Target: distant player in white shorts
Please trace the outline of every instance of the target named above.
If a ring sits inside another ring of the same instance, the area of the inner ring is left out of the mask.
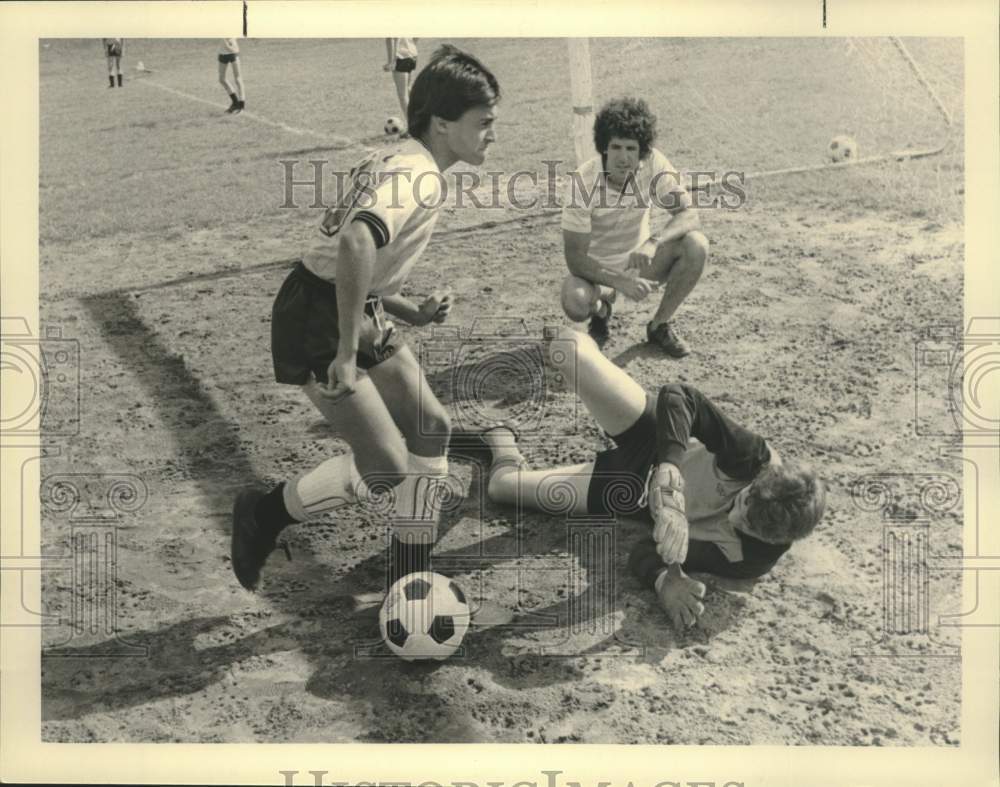
[[[403,118],[407,117],[412,74],[416,68],[418,55],[416,38],[386,38],[387,61],[382,69],[392,73]]]
[[[109,88],[115,88],[117,79],[117,87],[122,87],[121,58],[123,54],[124,38],[103,38],[102,41],[103,50],[107,61],[108,68]]]
[[[226,109],[226,113],[237,114],[245,108],[245,91],[242,76],[238,41],[234,38],[222,38],[218,54],[218,75],[219,81],[231,99],[231,105]],[[228,81],[228,70],[231,65],[235,86]]]
[[[675,329],[672,316],[702,275],[708,256],[708,240],[699,230],[698,214],[691,208],[691,198],[670,161],[652,145],[656,138],[656,119],[643,99],[623,98],[606,103],[594,120],[594,142],[599,155],[583,164],[570,178],[562,215],[565,260],[571,274],[563,282],[561,300],[564,311],[574,321],[590,320],[589,333],[601,346],[608,338],[612,305],[619,291],[631,300],[642,301],[662,286],[663,296],[646,329],[647,339],[675,359],[686,356],[691,350]],[[653,207],[664,209],[671,216],[663,230],[652,236],[649,222]]]
[[[495,139],[494,122],[501,89],[492,73],[475,58],[451,46],[442,46],[415,80],[408,119],[412,137],[368,155],[351,172],[352,187],[337,206],[327,211],[310,248],[283,283],[272,308],[272,358],[277,382],[298,386],[351,449],[268,491],[243,490],[234,502],[231,562],[238,581],[249,590],[257,587],[261,570],[281,530],[364,498],[371,487],[394,490],[389,566],[391,579],[429,567],[448,469],[447,452],[452,427],[447,412],[432,392],[411,350],[396,335],[386,313],[418,326],[445,319],[450,303],[433,295],[417,306],[398,293],[431,239],[442,200],[444,171],[459,161],[479,166]]]

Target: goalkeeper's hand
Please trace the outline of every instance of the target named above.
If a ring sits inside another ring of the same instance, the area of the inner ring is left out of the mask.
[[[657,552],[666,564],[681,563],[686,559],[688,547],[688,523],[685,511],[684,484],[683,478],[678,467],[670,463],[661,463],[650,478],[648,489],[649,508],[654,522],[654,539],[657,545]]]

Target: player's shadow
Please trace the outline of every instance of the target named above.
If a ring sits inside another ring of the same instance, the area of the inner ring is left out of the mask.
[[[646,342],[637,342],[627,348],[611,359],[616,365],[622,368],[626,368],[633,361],[637,359],[644,360],[664,361],[669,360],[662,350]],[[680,366],[675,366],[678,380],[684,380]]]

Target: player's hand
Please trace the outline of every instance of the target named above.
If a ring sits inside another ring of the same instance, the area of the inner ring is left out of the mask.
[[[683,478],[678,467],[670,463],[661,463],[650,479],[648,489],[648,501],[654,524],[653,538],[657,545],[657,551],[665,563],[684,563],[688,549],[688,522],[685,511],[684,484]]]
[[[627,276],[618,288],[628,299],[635,301],[642,301],[660,287],[659,283],[636,277]]]
[[[392,70],[394,64],[391,62],[389,62],[383,65],[383,71],[384,71],[388,72]]]
[[[626,270],[634,270],[639,278],[648,280],[653,279],[652,272],[654,258],[657,250],[657,246],[655,242],[648,240],[635,251],[630,254]]]
[[[704,584],[685,575],[679,566],[670,566],[657,582],[657,595],[661,604],[675,628],[681,631],[695,624],[705,608],[702,602],[707,588]]]
[[[426,298],[419,308],[419,325],[425,325],[431,322],[439,324],[446,320],[453,304],[453,296],[450,288],[440,291],[436,291]]]
[[[341,360],[339,356],[330,363],[328,370],[328,381],[326,385],[319,385],[320,392],[323,397],[334,402],[341,400],[354,393],[357,381],[357,373],[356,360],[353,356],[348,360]]]

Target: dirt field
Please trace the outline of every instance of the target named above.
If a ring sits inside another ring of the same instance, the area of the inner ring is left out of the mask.
[[[915,40],[909,47],[955,117],[954,146],[942,157],[749,182],[745,205],[700,211],[712,248],[708,271],[677,317],[695,352],[678,364],[642,344],[647,304],[619,309],[606,353],[649,389],[671,380],[692,382],[790,458],[814,463],[830,485],[828,515],[818,530],[757,583],[708,582],[707,610],[697,629],[679,636],[623,563],[642,525],[625,520],[608,529],[616,573],[600,582],[579,524],[494,506],[485,501],[477,464],[452,461],[463,495],[446,514],[434,564],[484,606],[462,656],[431,665],[364,657],[377,635],[385,523],[361,508],[288,532],[292,561],[277,551],[268,562],[265,591],[255,597],[237,586],[229,565],[229,514],[234,493],[245,484],[274,482],[345,449],[298,391],[275,385],[270,373],[269,318],[273,294],[319,218],[303,191],[298,209],[284,208],[283,160],[321,159],[343,169],[378,137],[384,116],[398,112],[380,41],[248,41],[243,45],[248,112],[225,117],[211,41],[127,41],[125,67],[140,59],[155,72],[109,91],[98,41],[54,41],[41,52],[41,320],[80,344],[80,429],[43,462],[43,480],[70,473],[85,494],[102,494],[112,478],[130,476],[145,495],[117,519],[113,607],[117,634],[50,629],[42,662],[44,741],[320,742],[570,742],[711,744],[956,745],[959,739],[961,673],[957,629],[938,625],[938,615],[960,612],[958,572],[929,572],[929,634],[885,632],[885,511],[852,498],[852,490],[875,474],[898,474],[889,485],[935,474],[960,479],[960,462],[939,453],[950,441],[918,433],[915,401],[927,422],[947,423],[946,396],[915,369],[915,347],[927,326],[962,326],[961,44]],[[682,168],[752,171],[817,163],[834,133],[854,134],[864,155],[934,142],[945,135],[931,105],[886,53],[856,52],[841,41],[597,41],[594,80],[597,101],[625,92],[646,96],[662,119],[661,149]],[[583,409],[534,362],[543,326],[564,324],[556,296],[564,269],[557,215],[505,207],[489,211],[447,207],[407,290],[417,296],[447,282],[457,293],[451,333],[406,329],[414,352],[432,353],[427,376],[460,427],[499,413],[521,421],[525,456],[537,466],[585,460],[606,443]],[[545,170],[540,160],[572,160],[564,43],[497,39],[464,43],[495,69],[505,93],[490,171]],[[932,518],[928,547],[936,556],[961,553],[961,503],[955,499]],[[45,611],[70,617],[87,599],[68,571],[43,576]],[[80,523],[49,500],[43,511],[43,545],[51,555],[67,551]],[[457,369],[481,384],[455,387]],[[510,334],[509,318],[524,320],[524,335]],[[908,492],[897,505],[921,513]]]

